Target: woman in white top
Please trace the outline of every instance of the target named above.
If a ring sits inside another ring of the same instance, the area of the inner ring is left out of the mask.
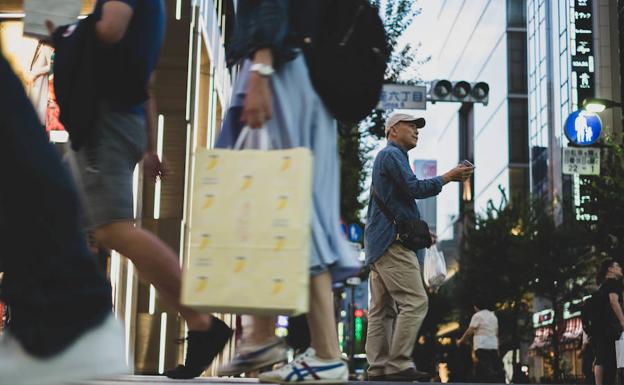
[[[494,382],[504,383],[504,376],[502,362],[499,355],[498,324],[498,320],[496,316],[489,306],[485,303],[480,301],[475,301],[474,305],[475,313],[472,318],[469,326],[463,335],[457,342],[458,347],[462,344],[473,334],[473,348],[476,357],[475,370],[475,381],[480,382]]]

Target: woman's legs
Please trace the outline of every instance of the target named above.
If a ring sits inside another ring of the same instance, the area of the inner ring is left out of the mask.
[[[334,309],[331,274],[327,271],[311,278],[310,285],[310,310],[307,316],[308,320],[311,337],[311,345],[315,350],[318,358],[326,360],[336,360],[341,358],[341,352],[339,347]]]

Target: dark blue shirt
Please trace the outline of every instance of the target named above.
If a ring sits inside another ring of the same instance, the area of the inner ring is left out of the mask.
[[[129,56],[128,61],[137,64],[136,68],[139,70],[137,74],[142,85],[147,86],[150,77],[156,66],[165,34],[165,6],[162,0],[112,0],[122,2],[133,8],[133,17],[124,36],[122,41],[124,54]],[[98,21],[101,17],[103,4],[110,0],[98,0],[94,9],[93,14]],[[142,110],[141,106],[135,106],[132,111]],[[125,90],[119,89],[118,91],[120,95],[124,94]]]
[[[377,194],[382,201],[397,218],[403,220],[420,219],[420,214],[415,199],[423,199],[437,195],[441,192],[444,182],[441,176],[430,179],[420,180],[415,176],[409,164],[408,153],[390,140],[387,145],[377,156],[374,163],[372,177],[372,184]],[[371,195],[369,202],[365,234],[365,252],[367,265],[374,263],[382,256],[396,239],[397,233],[396,226],[384,215]]]

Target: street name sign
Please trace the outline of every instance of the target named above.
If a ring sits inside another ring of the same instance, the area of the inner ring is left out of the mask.
[[[405,109],[411,109],[426,110],[426,86],[422,85],[411,85],[389,84],[384,84],[379,103],[378,103],[377,108],[382,110]]]

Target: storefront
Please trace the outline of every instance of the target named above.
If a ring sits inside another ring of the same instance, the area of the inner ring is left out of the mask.
[[[555,354],[553,350],[553,339],[557,338],[560,354],[560,367],[569,382],[581,382],[583,378],[582,361],[580,354],[583,340],[583,331],[580,311],[570,312],[570,302],[564,305],[563,319],[559,323],[556,337],[553,332],[554,312],[551,308],[533,314],[534,337],[529,349],[529,358],[531,366],[530,378],[538,383],[552,377],[553,371],[551,363]],[[575,301],[574,305],[581,301]]]
[[[52,47],[35,39],[23,36],[23,24],[22,1],[12,1],[0,1],[0,51],[10,63],[18,77],[22,82],[26,92],[34,107],[43,127],[48,134],[51,141],[55,143],[67,143],[68,135],[59,119],[59,110],[54,92],[53,77],[53,71],[54,51]],[[95,0],[83,1],[82,13],[88,13],[92,8]]]

